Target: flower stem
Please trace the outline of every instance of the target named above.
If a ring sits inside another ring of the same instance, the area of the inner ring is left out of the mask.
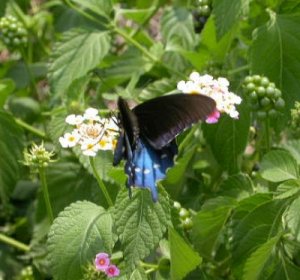
[[[92,157],[90,157],[90,163],[95,177],[97,181],[99,186],[105,197],[107,202],[110,207],[113,206],[113,203],[110,197],[105,185],[101,179],[97,171],[95,164],[94,158]]]
[[[140,264],[142,267],[147,268],[158,269],[159,266],[157,264],[153,264],[147,263],[141,261]]]
[[[22,120],[18,118],[15,118],[16,123],[20,126],[34,134],[42,138],[45,138],[46,137],[45,133],[40,130],[39,130],[28,124]]]
[[[251,67],[248,65],[243,65],[243,66],[236,68],[232,70],[228,71],[228,75],[230,76],[237,73],[244,71],[249,69]]]
[[[27,245],[21,242],[16,240],[1,233],[0,234],[0,241],[2,241],[2,242],[12,246],[20,250],[27,252],[30,250],[30,247]]]
[[[47,183],[45,173],[45,168],[43,167],[39,167],[39,174],[41,182],[43,194],[44,195],[44,199],[46,206],[46,208],[49,219],[52,225],[54,218],[52,209],[49,195]]]

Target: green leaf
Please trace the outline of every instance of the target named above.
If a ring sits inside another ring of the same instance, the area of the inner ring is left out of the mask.
[[[300,197],[299,197],[293,201],[288,210],[285,216],[286,223],[291,232],[295,237],[298,242],[300,241],[300,218],[299,214],[300,208]]]
[[[172,7],[165,10],[165,11],[161,19],[161,30],[162,36],[167,45],[168,50],[168,44],[173,44],[176,40],[176,45],[188,50],[192,49],[195,45],[195,36],[192,16],[186,8],[180,7],[181,8],[176,7]]]
[[[253,185],[251,179],[248,175],[243,173],[239,173],[229,177],[221,184],[220,188],[222,191],[222,195],[225,196],[229,196],[234,197],[240,200],[248,196],[253,192]]]
[[[243,264],[252,252],[256,250],[258,246],[267,242],[269,238],[273,237],[281,232],[281,227],[282,215],[286,208],[289,203],[285,200],[272,200],[263,203],[254,205],[248,213],[243,215],[242,219],[237,216],[234,219],[235,226],[233,230],[233,258],[234,266],[236,267]],[[250,198],[246,199],[249,201]]]
[[[217,124],[207,124],[203,126],[204,135],[211,148],[216,160],[220,163],[224,170],[228,170],[229,174],[237,173],[239,170],[239,156],[244,150],[247,144],[249,130],[250,124],[250,116],[248,110],[244,104],[238,107],[238,111],[240,112],[240,116],[239,120],[235,120],[226,115],[222,117]]]
[[[111,253],[115,241],[112,229],[113,223],[111,214],[107,212],[101,207],[86,201],[78,201],[65,208],[55,220],[50,230],[48,239],[49,259],[54,277],[56,279],[71,280],[82,279],[83,271],[83,267],[89,263],[93,263],[96,253],[103,252]]]
[[[110,37],[109,32],[94,30],[79,29],[81,30],[74,30],[64,33],[62,40],[55,46],[49,70],[49,77],[52,89],[57,94],[62,94],[70,85],[74,80],[83,76],[90,70],[91,70],[97,66],[108,52],[110,45]]]
[[[23,158],[22,154],[23,150],[24,136],[22,129],[18,126],[12,116],[3,111],[0,111],[0,149],[1,153],[0,160],[0,199],[2,203],[7,202],[11,193],[12,193],[19,178],[21,166],[20,162]]]
[[[150,252],[158,243],[166,230],[167,225],[170,223],[170,211],[169,200],[165,192],[160,192],[158,203],[153,203],[149,190],[134,189],[132,198],[128,198],[128,192],[125,188],[120,191],[117,197],[115,205],[115,215],[116,227],[124,252],[125,260],[131,270],[137,262],[147,256]]]
[[[71,0],[81,6],[90,10],[95,13],[108,19],[110,19],[111,12],[113,11],[113,2],[110,0]]]
[[[278,199],[284,199],[293,196],[299,192],[300,190],[300,181],[298,180],[287,180],[289,181],[285,181],[278,186],[276,192],[275,198]]]
[[[148,18],[155,10],[155,6],[151,6],[150,8],[146,9],[132,9],[134,8],[128,9],[123,9],[117,10],[118,17],[119,16],[123,16],[128,19],[132,20],[139,24],[143,24],[146,18]]]
[[[0,107],[1,109],[4,105],[6,101],[8,96],[12,93],[15,88],[15,84],[13,80],[11,79],[4,79],[0,80]]]
[[[272,151],[266,154],[263,158],[261,164],[261,176],[265,179],[272,182],[280,182],[285,180],[294,179],[298,179],[298,168],[296,160],[287,152],[282,150],[275,150],[277,151]]]
[[[92,202],[106,206],[106,201],[99,188],[95,179],[87,173],[85,169],[77,163],[71,162],[58,162],[50,164],[46,172],[50,198],[53,209],[54,215],[55,216],[67,206],[73,202],[80,200],[88,200]],[[43,195],[40,191],[38,195],[37,211],[39,214],[38,220],[42,220],[46,215]]]
[[[248,15],[249,11],[249,8],[250,0],[234,0],[236,1],[228,0],[214,0],[213,3],[213,15],[214,13],[217,29],[217,31],[218,39],[222,38],[233,26],[240,22],[241,18]]]
[[[297,160],[297,164],[300,165],[300,140],[298,139],[292,139],[283,144],[282,146],[285,150],[289,151],[292,156]]]
[[[170,227],[169,230],[170,253],[171,257],[170,262],[171,260],[171,279],[183,279],[187,274],[193,270],[200,264],[202,260],[200,257],[191,247],[174,229]]]
[[[172,198],[177,199],[181,192],[184,186],[184,184],[183,184],[186,179],[186,172],[189,165],[195,153],[196,147],[194,147],[188,151],[185,152],[182,157],[178,158],[175,162],[174,166],[168,170],[166,179],[163,181],[163,185],[166,186],[167,191],[170,193]]]
[[[147,274],[146,274],[144,269],[140,267],[139,267],[135,269],[130,276],[129,280],[143,280],[148,279]]]
[[[269,239],[267,242],[257,248],[251,255],[247,260],[247,261],[244,268],[244,273],[242,279],[245,280],[255,280],[259,279],[261,273],[265,267],[265,266],[272,254],[280,237],[280,235]]]
[[[287,104],[287,109],[291,108],[294,104],[295,101],[299,99],[299,94],[300,88],[299,84],[300,76],[300,58],[299,47],[300,35],[299,31],[300,19],[299,15],[279,15],[274,13],[269,10],[270,16],[269,22],[255,30],[253,34],[253,43],[251,47],[251,54],[250,59],[251,69],[253,73],[261,74],[265,75],[281,89],[285,100]]]
[[[230,198],[222,197],[218,197],[218,198],[207,201],[207,205],[204,205],[202,210],[198,212],[196,216],[194,216],[193,221],[192,236],[193,242],[195,246],[202,256],[204,256],[209,259],[213,257],[212,256],[216,247],[220,233],[224,230],[226,222],[231,213],[232,209],[236,206],[235,200]]]

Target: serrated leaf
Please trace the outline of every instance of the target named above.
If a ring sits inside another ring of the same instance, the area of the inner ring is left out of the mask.
[[[78,201],[65,208],[54,221],[49,233],[48,242],[49,258],[53,274],[55,279],[70,280],[82,279],[83,271],[83,267],[89,263],[93,263],[96,253],[103,252],[111,253],[115,241],[112,229],[113,221],[110,213],[106,212],[102,207],[87,201]]]
[[[181,8],[175,7],[166,9],[161,19],[161,30],[162,36],[165,41],[167,45],[176,41],[176,45],[188,50],[193,48],[195,44],[195,36],[192,16],[186,8],[180,7]]]
[[[275,199],[284,199],[293,196],[299,192],[300,192],[300,181],[298,180],[290,180],[282,183],[278,186],[276,192]]]
[[[249,8],[250,0],[234,0],[236,1],[228,0],[214,0],[213,3],[213,13],[215,16],[215,20],[216,22],[218,39],[220,39],[235,25],[240,22],[241,17],[246,16],[247,16],[249,12]]]
[[[291,108],[296,100],[299,100],[299,95],[300,87],[298,82],[300,78],[300,56],[299,49],[300,33],[299,31],[300,19],[298,15],[279,15],[269,9],[270,18],[269,22],[255,30],[253,34],[253,42],[251,46],[251,52],[250,61],[252,73],[261,74],[265,75],[281,89],[284,98],[287,104],[287,109]]]
[[[257,248],[251,255],[247,260],[247,261],[244,268],[244,273],[242,279],[245,280],[255,280],[260,279],[260,275],[265,267],[266,264],[271,256],[274,249],[280,237],[280,235],[269,239],[267,242]]]
[[[295,237],[298,242],[300,241],[300,219],[299,215],[300,207],[300,197],[299,197],[293,201],[288,210],[285,216],[286,223],[291,232]]]
[[[209,259],[213,257],[212,256],[216,247],[220,233],[224,230],[225,224],[232,210],[236,205],[235,200],[231,198],[221,197],[217,197],[219,198],[207,201],[207,205],[204,205],[204,209],[198,212],[193,218],[192,238],[195,246],[202,256],[204,256]]]
[[[162,237],[170,221],[170,209],[169,200],[165,192],[160,192],[159,196],[159,200],[156,204],[152,201],[150,193],[148,190],[134,189],[132,198],[128,198],[128,191],[125,188],[118,193],[115,205],[115,215],[116,227],[120,241],[124,249],[125,260],[131,270],[139,260],[141,260],[149,254],[152,249],[154,249]]]
[[[239,156],[245,149],[247,143],[250,124],[250,115],[248,110],[245,105],[241,104],[238,108],[239,113],[240,111],[240,116],[239,120],[234,120],[227,116],[223,116],[217,124],[211,125],[211,124],[203,126],[204,135],[211,148],[214,155],[216,159],[221,165],[221,166],[231,174],[237,173],[240,170],[238,158]]]
[[[21,164],[19,161],[23,159],[22,153],[23,151],[23,145],[24,135],[22,130],[16,123],[12,116],[8,114],[3,111],[0,111],[0,149],[1,153],[0,160],[0,200],[4,203],[8,201],[10,195],[14,189],[20,174]]]
[[[242,265],[246,260],[249,256],[260,245],[265,243],[268,239],[273,237],[276,235],[281,233],[281,225],[282,215],[286,208],[289,203],[285,200],[272,200],[261,204],[251,209],[249,213],[245,215],[242,219],[235,219],[236,224],[233,230],[233,261],[235,266]]]
[[[57,94],[62,94],[74,80],[83,76],[90,70],[96,67],[108,52],[110,45],[110,37],[109,32],[96,30],[76,29],[65,33],[64,34],[61,42],[56,45],[54,50],[49,70],[49,77],[52,89]]]
[[[272,182],[279,182],[292,179],[297,179],[299,175],[298,172],[298,168],[296,160],[287,152],[283,150],[275,150],[277,151],[272,151],[266,154],[263,158],[261,164],[261,176],[265,179]]]
[[[192,248],[173,228],[169,228],[170,255],[171,256],[170,260],[171,264],[171,279],[180,279],[184,278],[187,274],[193,270],[201,263],[202,259]]]
[[[110,18],[110,15],[113,9],[113,4],[111,0],[71,0],[84,8],[86,8],[97,14],[98,14],[108,19]]]
[[[139,24],[143,24],[145,20],[145,18],[148,18],[155,10],[155,6],[151,6],[150,8],[144,9],[132,9],[134,8],[128,9],[121,9],[117,11],[117,14],[120,15],[124,16],[126,18],[134,21]]]
[[[144,280],[148,279],[147,274],[146,274],[144,269],[140,267],[139,267],[135,269],[130,276],[129,280]]]

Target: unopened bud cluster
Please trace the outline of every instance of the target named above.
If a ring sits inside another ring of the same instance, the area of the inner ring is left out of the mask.
[[[295,134],[300,135],[300,102],[296,101],[294,106],[295,107],[291,109],[291,124],[292,130],[294,133]]]
[[[186,230],[190,230],[192,228],[193,224],[190,211],[185,208],[181,207],[180,203],[176,201],[175,201],[173,205],[173,206],[178,212],[182,227]]]
[[[3,17],[0,20],[0,38],[7,47],[13,49],[18,48],[27,44],[28,40],[28,33],[27,31],[21,23],[20,21],[19,21],[14,17],[10,15]]]
[[[211,0],[197,0],[195,1],[194,2],[194,7],[195,7],[193,11],[194,26],[195,30],[196,33],[200,33],[204,26],[207,20],[211,13]]]
[[[15,279],[20,280],[33,280],[35,279],[33,274],[33,270],[31,266],[26,266],[28,267],[23,268],[20,273],[18,277]]]
[[[52,151],[50,152],[46,150],[43,144],[43,143],[40,145],[33,144],[32,148],[27,151],[24,152],[24,159],[23,164],[33,168],[33,171],[37,171],[39,167],[47,167],[50,162],[53,162],[52,157],[54,156],[54,152]]]
[[[275,118],[284,108],[285,106],[285,101],[283,100],[281,91],[277,88],[273,82],[270,82],[268,78],[263,76],[257,75],[247,76],[244,81],[244,87],[249,101],[251,106],[252,110],[256,112],[258,118],[263,120],[267,117]]]

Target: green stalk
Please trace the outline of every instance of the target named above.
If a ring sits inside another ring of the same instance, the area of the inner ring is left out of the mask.
[[[112,207],[113,205],[113,203],[110,197],[105,185],[101,179],[97,171],[95,164],[94,157],[90,157],[90,162],[93,172],[94,175],[97,181],[100,188],[104,195],[109,206]]]
[[[228,71],[228,75],[230,76],[237,73],[244,71],[249,69],[251,67],[248,65],[243,65],[243,66],[236,68],[232,70]]]
[[[39,174],[42,187],[43,195],[44,195],[44,199],[48,216],[49,219],[52,225],[54,218],[53,213],[50,200],[47,183],[45,173],[45,168],[41,166],[40,168],[39,166]]]
[[[20,126],[34,134],[42,138],[45,138],[46,137],[45,133],[40,130],[39,130],[28,124],[22,120],[18,118],[15,118],[16,123]]]
[[[270,135],[270,129],[269,118],[267,117],[264,124],[265,132],[265,136],[266,148],[267,152],[269,152],[271,147],[270,138],[271,138]]]
[[[2,241],[2,242],[12,246],[13,247],[14,247],[20,250],[27,252],[30,250],[30,247],[27,245],[21,242],[16,240],[1,233],[0,234],[0,241]]]

